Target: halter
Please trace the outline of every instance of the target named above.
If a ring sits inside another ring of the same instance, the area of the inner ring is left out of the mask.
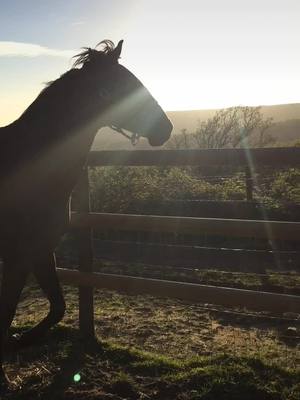
[[[131,136],[124,132],[120,127],[113,125],[109,125],[110,128],[115,131],[121,134],[125,137],[130,140],[133,146],[134,146],[138,143],[140,136],[140,135],[136,133],[132,133],[132,135]],[[111,95],[106,89],[102,89],[99,93],[99,96],[104,99],[110,98],[111,96]]]
[[[138,143],[140,136],[140,135],[136,133],[132,133],[132,135],[131,136],[127,134],[127,133],[123,131],[123,129],[113,125],[110,125],[110,128],[117,132],[121,134],[125,137],[130,140],[133,146],[134,146]]]

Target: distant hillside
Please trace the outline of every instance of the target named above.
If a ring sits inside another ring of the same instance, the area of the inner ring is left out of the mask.
[[[291,120],[282,121],[278,122],[273,126],[269,129],[269,133],[277,139],[277,141],[283,144],[286,144],[300,140],[300,119],[289,119]]]
[[[205,120],[213,116],[218,109],[213,109],[211,110],[203,110],[181,111],[171,111],[167,113],[169,117],[172,121],[174,125],[174,132],[176,133],[185,127],[189,131],[193,131],[197,126],[199,120]],[[300,119],[300,104],[295,104],[274,105],[270,106],[262,106],[261,111],[263,115],[267,118],[272,117],[275,122]]]
[[[262,112],[266,118],[273,117],[275,124],[269,131],[279,142],[286,143],[300,139],[300,103],[289,104],[266,106],[262,106]],[[209,110],[168,111],[167,113],[174,126],[173,134],[179,133],[183,129],[187,129],[188,132],[192,132],[196,129],[199,120],[205,120],[213,116],[217,109],[213,109]],[[128,140],[115,132],[108,128],[105,128],[100,131],[95,140],[93,147],[93,149],[101,150],[122,149],[132,149],[132,146]],[[134,149],[145,149],[152,148],[148,145],[146,140],[142,139]]]

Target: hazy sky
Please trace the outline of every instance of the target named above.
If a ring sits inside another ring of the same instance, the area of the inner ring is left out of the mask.
[[[252,105],[300,102],[300,22],[300,0],[187,0],[183,1],[171,0],[67,0],[0,0],[0,125],[4,125],[17,117],[33,100],[42,88],[44,83],[57,77],[71,66],[71,55],[76,53],[81,46],[95,46],[99,41],[108,38],[116,42],[120,39],[125,39],[121,62],[139,77],[166,110],[212,108],[243,104]]]

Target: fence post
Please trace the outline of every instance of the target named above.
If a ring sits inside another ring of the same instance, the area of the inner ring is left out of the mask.
[[[246,166],[245,169],[246,190],[246,197],[247,201],[252,201],[253,199],[253,182],[252,177],[251,170],[249,166]]]
[[[86,338],[92,338],[95,336],[94,325],[93,287],[87,287],[79,286],[79,325],[81,334]],[[78,230],[79,265],[79,272],[93,272],[93,258],[92,229],[88,228]],[[88,213],[90,210],[90,197],[89,184],[88,167],[86,167],[83,172],[79,180],[77,196],[78,202],[78,211],[81,213]]]

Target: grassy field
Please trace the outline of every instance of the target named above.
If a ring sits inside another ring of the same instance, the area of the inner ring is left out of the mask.
[[[229,309],[208,305],[187,303],[179,300],[156,298],[149,296],[130,296],[104,290],[95,290],[95,320],[97,341],[85,345],[78,334],[77,289],[65,287],[67,310],[64,320],[48,336],[34,347],[25,349],[17,354],[7,354],[5,368],[12,382],[11,392],[5,397],[12,400],[21,399],[179,399],[284,399],[296,400],[300,399],[300,319],[294,320],[296,316],[287,315],[275,318],[262,313],[249,313],[241,309]],[[12,331],[20,331],[33,325],[45,315],[48,304],[32,281],[24,290]]]

